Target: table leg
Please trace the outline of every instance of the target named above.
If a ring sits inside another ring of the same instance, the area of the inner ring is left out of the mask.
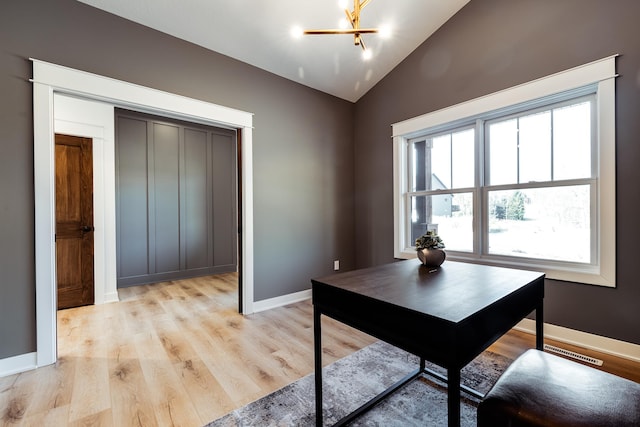
[[[543,312],[543,301],[541,301],[536,308],[536,349],[542,351],[544,347],[544,334],[543,327],[544,323]]]
[[[447,371],[448,383],[447,381],[448,391],[448,427],[460,427],[460,382],[461,380],[460,369],[454,368],[449,368]]]
[[[321,322],[319,310],[314,307],[314,344],[315,388],[315,397],[316,427],[323,427],[322,389],[322,360],[321,337]]]

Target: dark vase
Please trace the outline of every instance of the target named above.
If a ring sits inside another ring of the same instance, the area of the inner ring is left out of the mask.
[[[446,254],[444,250],[440,249],[421,249],[417,251],[418,257],[423,264],[428,267],[438,267],[444,262],[446,258]]]

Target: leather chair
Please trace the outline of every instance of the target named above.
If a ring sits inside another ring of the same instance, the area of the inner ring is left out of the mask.
[[[528,350],[511,364],[480,403],[477,411],[478,427],[532,427],[536,426],[609,427],[640,427],[640,384],[551,354],[536,350]]]

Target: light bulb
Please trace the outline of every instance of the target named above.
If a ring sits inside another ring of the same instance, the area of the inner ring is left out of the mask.
[[[387,39],[391,37],[392,33],[391,28],[387,25],[383,25],[385,26],[380,26],[379,29],[378,33],[381,38]]]
[[[369,60],[372,56],[372,51],[369,49],[367,49],[363,51],[362,55],[364,60]]]
[[[292,37],[297,39],[301,38],[303,34],[303,30],[302,28],[298,26],[295,26],[291,28],[290,33]]]

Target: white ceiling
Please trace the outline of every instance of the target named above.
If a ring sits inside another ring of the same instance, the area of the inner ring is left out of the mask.
[[[385,39],[377,34],[364,35],[365,44],[374,54],[370,60],[363,60],[361,47],[353,45],[353,35],[309,35],[296,39],[291,34],[291,29],[296,26],[306,29],[337,28],[339,20],[346,16],[336,0],[78,0],[84,3],[204,47],[305,85],[353,102],[362,96],[470,0],[373,0],[361,11],[361,28],[387,26],[391,31],[391,36]],[[353,10],[353,0],[348,0],[349,10]]]

